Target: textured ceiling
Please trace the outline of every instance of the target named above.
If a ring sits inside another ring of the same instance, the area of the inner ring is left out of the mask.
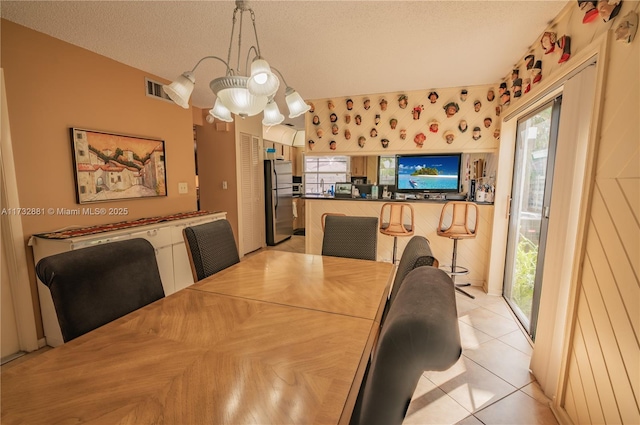
[[[307,99],[488,84],[500,81],[568,1],[257,1],[249,2],[254,10],[262,55],[284,74],[287,83]],[[1,1],[1,13],[4,18],[170,80],[193,67],[200,58],[207,55],[227,57],[234,1]],[[224,72],[224,66],[216,61],[206,61],[194,72],[197,82],[191,104],[209,109],[215,101],[207,83]],[[244,69],[246,60],[245,48],[254,40],[250,21],[245,13],[243,32],[243,51],[240,68]],[[236,69],[236,53],[231,64]]]

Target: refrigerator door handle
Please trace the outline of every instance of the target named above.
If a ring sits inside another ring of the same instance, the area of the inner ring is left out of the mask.
[[[278,195],[278,178],[276,169],[275,165],[275,161],[272,161],[272,168],[274,176],[275,177],[273,181],[274,181],[275,193],[275,209],[274,216],[277,217],[278,201],[279,196]]]

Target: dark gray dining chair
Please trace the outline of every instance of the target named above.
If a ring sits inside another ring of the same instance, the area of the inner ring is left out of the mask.
[[[462,352],[459,333],[454,286],[450,277],[442,270],[432,267],[417,267],[406,276],[391,307],[381,331],[379,339],[373,358],[365,375],[351,420],[351,425],[401,425],[419,380],[424,371],[441,371],[447,369],[457,362]]]
[[[229,221],[225,219],[221,219],[203,224],[184,228],[183,233],[191,265],[194,281],[199,281],[239,262],[240,261],[238,251],[232,229]]]
[[[64,341],[67,342],[165,296],[153,246],[147,240],[138,238],[117,242],[107,243],[54,255],[41,259],[36,266],[36,273],[41,282],[49,288]]]
[[[408,242],[402,254],[396,273],[389,297],[388,301],[385,306],[381,322],[384,323],[386,316],[391,305],[395,299],[406,275],[417,267],[426,266],[439,267],[439,263],[432,253],[429,242],[424,236],[415,235]]]
[[[373,217],[326,215],[325,222],[322,250],[322,255],[369,260],[376,261],[377,251],[378,217]]]

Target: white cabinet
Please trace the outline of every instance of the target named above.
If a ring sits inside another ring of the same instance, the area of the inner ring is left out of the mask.
[[[165,295],[169,295],[194,283],[187,252],[182,234],[182,230],[186,227],[226,218],[226,212],[219,212],[182,219],[167,220],[149,224],[63,239],[46,238],[35,235],[30,238],[29,245],[33,247],[34,261],[35,265],[42,258],[59,253],[112,242],[135,238],[142,238],[148,240],[154,248]],[[54,347],[64,343],[49,290],[44,284],[38,280],[38,291],[44,331],[47,345]]]

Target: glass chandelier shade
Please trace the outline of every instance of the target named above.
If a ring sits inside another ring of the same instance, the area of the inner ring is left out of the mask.
[[[267,104],[264,110],[264,116],[262,124],[266,126],[270,126],[277,125],[283,122],[285,117],[280,113],[278,106],[273,99]]]
[[[249,116],[253,116],[263,111],[269,100],[268,96],[264,95],[260,96],[253,95],[247,88],[248,77],[240,76],[225,76],[211,81],[210,88],[226,108],[233,113],[244,117]]]
[[[262,95],[271,96],[275,94],[279,88],[280,82],[276,75],[271,70],[266,60],[257,58],[253,61],[251,67],[251,74],[247,86],[249,91],[254,95]]]
[[[212,116],[226,122],[233,122],[233,117],[232,119],[231,113],[222,103],[219,98],[217,98],[213,108],[209,112],[209,116]]]
[[[192,72],[185,72],[169,85],[163,85],[164,92],[177,104],[185,109],[189,109],[189,99],[193,91],[195,84],[195,78]]]
[[[299,116],[310,110],[310,107],[295,90],[288,86],[285,92],[285,100],[287,104],[288,108],[290,112],[289,117],[294,118]]]

